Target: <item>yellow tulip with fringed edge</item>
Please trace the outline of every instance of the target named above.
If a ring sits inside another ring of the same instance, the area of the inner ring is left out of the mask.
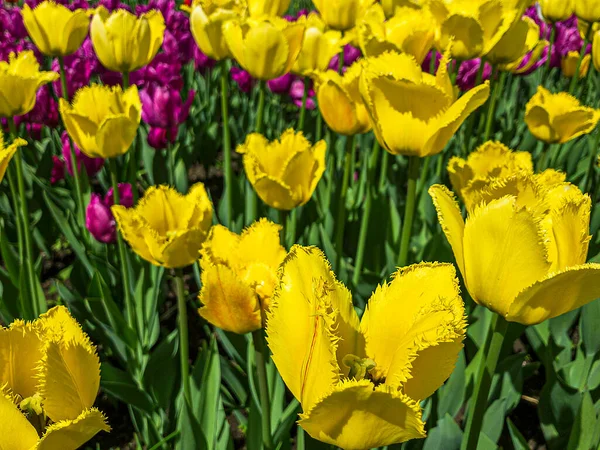
[[[588,249],[591,199],[575,186],[560,180],[553,174],[519,174],[496,180],[479,193],[479,199],[464,221],[452,192],[443,186],[435,185],[429,191],[437,211],[441,226],[451,246],[468,290],[475,302],[497,313],[508,321],[529,325],[536,324],[576,309],[600,297],[600,264],[586,264]]]
[[[45,55],[63,57],[75,53],[81,46],[88,33],[90,21],[88,12],[82,9],[69,10],[66,6],[46,0],[37,5],[33,10],[25,3],[21,12],[24,25],[31,39],[39,50]]]
[[[574,0],[540,0],[539,2],[541,9],[542,14],[544,18],[553,23],[566,20],[573,14],[574,10]]]
[[[52,82],[59,78],[58,73],[51,71],[40,71],[40,66],[33,52],[29,50],[16,54],[11,52],[9,56],[9,61],[0,61],[0,117],[10,118],[16,116],[23,115],[31,111],[35,106],[37,90],[43,85]]]
[[[212,227],[208,238],[202,247],[200,262],[202,287],[199,296],[202,306],[199,310],[199,315],[212,324],[226,331],[242,334],[254,331],[262,328],[274,289],[277,282],[277,271],[286,254],[285,250],[280,243],[280,232],[282,227],[265,219],[261,219],[237,235],[219,224]]]
[[[231,53],[236,60],[251,76],[260,80],[270,80],[281,76],[291,71],[301,51],[305,27],[303,21],[290,22],[278,17],[263,17],[258,19],[253,18],[230,20],[223,25],[223,30],[227,44]]]
[[[182,195],[173,188],[162,185],[150,187],[134,208],[115,205],[111,208],[120,231],[123,237],[140,257],[154,265],[169,268],[182,268],[190,265],[198,259],[199,252],[212,224],[213,207],[202,182],[191,187],[187,195]]]
[[[402,8],[421,9],[425,1],[423,0],[382,0],[381,4],[387,18],[390,18],[396,14],[397,8]]]
[[[417,61],[410,55],[388,52],[378,57],[366,59],[360,82],[360,92],[369,115],[376,136],[382,147],[392,154],[425,157],[440,153],[461,125],[472,112],[485,103],[490,93],[489,84],[485,83],[470,90],[457,99],[456,88],[452,85],[447,69],[448,60],[445,55],[435,76],[423,72]]]
[[[164,19],[160,11],[152,10],[139,16],[139,17],[123,9],[118,9],[111,13],[101,5],[96,11],[91,22],[90,35],[93,46],[100,63],[108,70],[124,73],[129,73],[141,68],[150,63],[158,52],[163,42],[165,27]]]
[[[271,207],[281,210],[291,210],[296,207],[307,203],[311,198],[313,193],[325,170],[325,156],[327,148],[326,142],[322,140],[312,145],[302,133],[289,129],[283,133],[279,139],[269,142],[263,135],[254,133],[247,136],[245,143],[237,147],[237,152],[243,155],[243,164],[247,178],[262,201]]]
[[[569,78],[573,78],[577,72],[577,68],[579,65],[578,79],[581,80],[587,76],[591,61],[591,54],[585,54],[583,59],[580,58],[580,53],[576,51],[569,51],[561,60],[561,70],[564,77]],[[579,61],[581,60],[581,64]]]
[[[5,145],[3,133],[0,133],[0,183],[4,177],[9,164],[12,158],[20,147],[27,145],[27,143],[24,139],[18,138],[12,141],[9,145]]]
[[[492,49],[485,56],[486,61],[493,65],[504,65],[518,62],[520,64],[524,57],[535,49],[539,42],[540,30],[538,25],[529,17],[525,16],[514,24],[510,31],[504,35]]]
[[[135,139],[141,119],[141,113],[142,107],[137,88],[134,84],[124,91],[118,86],[112,87],[94,84],[80,89],[76,94],[71,105],[65,99],[60,99],[59,110],[67,131],[75,143],[87,156],[97,158],[112,158],[126,153]]]
[[[346,31],[350,30],[356,26],[358,22],[362,19],[368,8],[375,3],[375,0],[313,0],[314,5],[324,21],[330,28],[341,31]]]
[[[19,450],[56,450],[75,450],[83,445],[101,431],[110,431],[105,416],[93,406],[100,386],[100,362],[94,345],[65,307],[58,305],[31,323],[16,319],[8,328],[0,327],[0,448]]]
[[[542,86],[538,86],[537,92],[529,101],[526,106],[525,121],[530,132],[538,139],[549,144],[560,143],[565,143],[575,138],[593,131],[600,119],[600,111],[592,108],[581,105],[578,99],[565,92],[553,94]]]
[[[280,282],[272,299],[267,317],[266,333],[273,360],[286,385],[302,406],[299,424],[312,438],[346,449],[368,449],[425,437],[420,401],[432,395],[451,374],[463,344],[466,325],[464,306],[460,296],[455,270],[451,264],[423,263],[399,269],[389,284],[380,285],[372,295],[361,320],[353,307],[351,293],[336,278],[322,252],[316,248],[295,245],[280,267]]]
[[[248,10],[249,14],[254,17],[269,16],[281,16],[286,13],[290,5],[291,0],[247,0]]]
[[[301,50],[291,72],[305,76],[310,76],[317,72],[327,70],[329,64],[331,60],[335,55],[340,53],[346,41],[342,39],[341,32],[333,30],[328,30],[326,25],[319,16],[315,12],[309,14],[305,21],[306,27]]]
[[[365,133],[372,129],[370,119],[359,91],[359,83],[363,64],[359,61],[350,66],[341,76],[337,71],[330,70],[318,73],[315,78],[315,87],[318,105],[322,116],[330,129],[337,133],[348,136]]]
[[[573,0],[573,11],[577,17],[577,18],[589,23],[592,23],[600,21],[600,2],[597,0]]]
[[[241,8],[236,8],[234,3],[232,8],[226,8],[219,4],[210,2],[200,2],[191,9],[190,24],[191,31],[195,41],[201,51],[209,57],[219,61],[232,56],[226,42],[223,31],[223,26],[227,21],[239,18],[242,12]]]

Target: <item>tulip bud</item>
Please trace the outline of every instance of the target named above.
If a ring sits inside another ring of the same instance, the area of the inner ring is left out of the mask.
[[[252,76],[246,71],[242,69],[233,66],[230,70],[230,74],[233,81],[236,82],[239,88],[242,92],[246,93],[250,92],[251,89],[254,83]]]
[[[292,83],[293,76],[289,73],[282,76],[268,81],[267,84],[268,88],[275,94],[284,94],[288,92]]]
[[[579,63],[580,56],[579,52],[570,51],[561,61],[561,68],[563,75],[567,78],[573,78],[577,70],[577,67]],[[580,70],[578,76],[579,80],[586,76],[589,69],[591,56],[590,54],[586,54],[581,62]]]
[[[573,0],[540,0],[540,5],[544,18],[551,22],[557,22],[565,20],[570,17],[573,13]]]
[[[116,232],[116,223],[110,208],[114,203],[114,190],[111,188],[103,199],[99,194],[92,193],[91,198],[86,211],[86,227],[93,237],[100,242],[108,244],[116,242],[117,237]],[[133,206],[133,196],[132,189],[130,184],[119,184],[120,205],[129,208]]]

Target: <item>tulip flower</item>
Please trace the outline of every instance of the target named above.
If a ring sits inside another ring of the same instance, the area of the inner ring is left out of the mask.
[[[71,106],[65,99],[60,99],[59,110],[68,133],[78,147],[88,156],[94,158],[112,158],[126,153],[135,138],[141,118],[142,108],[137,88],[134,84],[123,92],[120,86],[111,87],[93,84],[78,91]]]
[[[368,132],[371,128],[369,117],[359,91],[359,81],[363,66],[359,63],[354,63],[342,76],[336,71],[330,70],[318,74],[316,80],[316,91],[318,103],[322,116],[329,128],[337,133],[349,136]]]
[[[292,0],[247,0],[249,13],[252,17],[271,16],[282,16],[288,9]]]
[[[313,147],[300,131],[296,133],[292,129],[288,129],[281,135],[280,139],[270,142],[262,134],[254,133],[247,136],[245,143],[239,146],[236,151],[243,154],[243,162],[247,178],[260,198],[268,205],[279,210],[291,210],[296,207],[307,203],[311,198],[313,193],[325,170],[325,157],[327,145],[324,140],[319,141]]]
[[[104,415],[93,406],[98,392],[100,380],[99,359],[94,345],[65,307],[58,305],[32,322],[15,321],[7,328],[0,327],[0,447],[6,449],[47,449],[76,450],[101,431],[111,431]],[[29,420],[39,425],[40,429],[36,429]]]
[[[102,6],[97,8],[91,23],[90,33],[94,49],[102,65],[109,70],[124,73],[130,73],[148,64],[154,58],[162,44],[165,28],[164,18],[159,11],[153,10],[138,17],[123,9],[119,9],[110,14],[107,9]]]
[[[456,80],[456,85],[464,92],[471,90],[476,86],[477,78],[480,68],[482,62],[481,58],[471,60],[463,61],[458,68]],[[484,67],[481,73],[481,80],[485,81],[490,79],[492,72],[492,66],[488,63],[484,61]]]
[[[0,61],[0,90],[2,94],[0,97],[0,117],[10,118],[28,113],[34,108],[36,99],[36,92],[41,86],[49,83],[59,78],[59,75],[55,72],[39,70],[39,64],[32,51],[25,51],[16,55],[11,53],[8,62],[4,61]]]
[[[469,213],[465,223],[451,192],[439,184],[430,189],[442,228],[453,250],[457,263],[464,277],[466,286],[474,301],[490,309],[509,321],[528,325],[535,324],[578,308],[600,296],[600,264],[585,264],[590,239],[589,230],[591,198],[569,183],[547,183],[538,175],[518,174],[509,178],[499,180],[488,187],[479,206]]]
[[[289,90],[294,79],[293,75],[288,73],[288,74],[283,75],[274,79],[268,81],[267,86],[272,93],[279,94],[286,94]]]
[[[518,20],[508,32],[502,36],[498,42],[486,53],[485,59],[494,65],[506,64],[513,63],[519,60],[526,54],[530,52],[535,48],[539,41],[540,29],[533,19],[527,16],[523,16],[520,20]]]
[[[435,35],[431,25],[433,19],[427,10],[418,10],[405,7],[396,9],[396,14],[386,21],[382,5],[376,4],[369,11],[359,27],[359,43],[364,55],[368,57],[378,56],[387,51],[395,51],[412,55],[421,65],[431,48]]]
[[[108,244],[117,242],[116,222],[110,208],[114,205],[114,190],[111,188],[103,199],[99,194],[92,193],[90,201],[86,210],[86,227],[92,236],[98,241],[102,243]],[[119,191],[119,204],[127,208],[133,207],[133,194],[131,185],[126,183],[121,183],[118,185]]]
[[[472,211],[476,204],[474,192],[484,189],[496,180],[508,177],[517,173],[533,174],[533,166],[531,154],[523,151],[514,152],[500,142],[489,141],[480,146],[465,159],[458,157],[451,157],[447,169],[453,189],[464,202],[468,211]]]
[[[32,40],[38,49],[45,55],[63,57],[75,53],[81,46],[88,33],[90,20],[87,12],[81,8],[71,12],[66,6],[49,1],[44,1],[32,10],[26,3],[22,10],[23,22]]]
[[[245,93],[249,93],[252,88],[254,84],[254,80],[250,74],[246,71],[242,69],[235,67],[231,67],[230,72],[231,77],[233,81],[237,84],[240,90]]]
[[[214,325],[224,330],[242,334],[262,328],[273,292],[277,282],[277,270],[287,253],[280,243],[280,232],[282,227],[264,219],[260,219],[238,235],[219,225],[213,227],[201,251],[200,267],[202,272],[202,287],[199,298],[203,306],[198,310],[201,316]]]
[[[364,15],[369,8],[376,0],[314,0],[313,3],[324,21],[328,26],[336,30],[342,31],[346,31],[355,27],[357,23]]]
[[[600,30],[595,33],[593,38],[592,53],[592,58],[594,66],[597,71],[600,71]]]
[[[580,53],[575,51],[570,51],[561,61],[561,70],[563,74],[566,78],[573,78],[577,71],[577,67],[579,64],[580,57]],[[591,58],[591,54],[587,53],[582,59],[578,75],[578,79],[583,79],[587,74],[590,66]]]
[[[251,76],[260,80],[270,80],[288,73],[294,65],[302,47],[304,32],[304,24],[300,22],[292,23],[278,17],[264,17],[260,19],[248,18],[243,21],[237,20],[231,20],[222,25],[227,44],[233,56],[237,61]]]
[[[526,7],[530,5],[530,0],[517,0],[510,2],[502,0],[489,0],[474,4],[472,0],[431,0],[427,6],[433,15],[436,32],[436,39],[439,49],[447,49],[452,42],[451,51],[453,59],[466,60],[486,56],[507,34],[507,47],[510,47],[511,37],[515,33],[514,26],[521,18]]]
[[[589,23],[594,23],[600,21],[600,3],[596,0],[574,0],[573,3],[574,12],[578,19],[580,19]]]
[[[302,406],[299,424],[313,438],[346,449],[368,449],[425,437],[419,401],[432,395],[452,372],[464,339],[466,325],[463,302],[460,297],[455,270],[451,264],[423,263],[401,269],[392,277],[393,281],[378,287],[371,297],[360,322],[353,306],[350,292],[335,278],[322,252],[314,247],[303,247],[295,245],[280,267],[280,284],[276,289],[269,308],[266,330],[273,361],[287,386]]]
[[[421,67],[412,56],[390,52],[375,58],[367,58],[360,83],[360,90],[379,142],[389,153],[423,157],[439,154],[467,117],[487,100],[490,90],[487,82],[472,89],[457,99],[447,71],[447,56],[443,59],[435,77],[427,73],[423,73]]]
[[[549,144],[558,143],[565,143],[579,136],[592,132],[600,119],[600,111],[582,105],[575,97],[563,92],[556,94],[552,94],[542,86],[538,86],[537,92],[529,101],[526,106],[525,121],[530,131],[536,138]]]
[[[316,13],[310,13],[306,20],[306,29],[301,49],[296,62],[293,68],[293,72],[300,75],[309,76],[318,71],[322,71],[326,70],[332,58],[340,52],[343,45],[342,36],[340,32],[331,30],[326,30],[326,25]]]
[[[213,208],[203,184],[199,183],[193,185],[187,195],[182,195],[172,188],[165,186],[151,186],[133,209],[114,204],[111,209],[123,237],[140,257],[155,265],[170,268],[181,268],[192,264],[198,257],[198,253],[207,235],[212,222]]]
[[[75,158],[77,162],[78,170],[80,171],[84,168],[88,177],[92,177],[100,171],[104,165],[104,159],[100,158],[91,158],[86,155],[75,145]],[[68,134],[64,131],[61,136],[62,152],[63,159],[67,170],[70,175],[73,176],[73,171],[71,155],[71,145]]]
[[[299,108],[303,108],[305,88],[308,90],[307,95],[306,102],[305,106],[307,110],[311,110],[315,109],[316,105],[314,99],[315,93],[312,86],[312,82],[305,83],[302,79],[295,79],[291,84],[288,93],[291,99],[293,104]]]
[[[218,61],[231,57],[231,54],[224,37],[223,30],[223,24],[228,21],[239,17],[238,11],[221,8],[220,5],[214,3],[206,5],[200,3],[193,8],[190,18],[190,25],[192,34],[196,43],[202,52],[208,56]]]
[[[0,133],[0,183],[3,179],[9,164],[12,158],[17,151],[19,147],[27,145],[27,141],[23,139],[19,138],[15,139],[9,146],[5,146],[3,133]]]
[[[553,23],[566,20],[573,14],[574,10],[574,0],[540,0],[539,4],[541,8],[542,14],[544,18]]]
[[[390,18],[395,15],[398,8],[405,8],[420,9],[425,2],[422,0],[382,0],[381,4],[387,18]]]

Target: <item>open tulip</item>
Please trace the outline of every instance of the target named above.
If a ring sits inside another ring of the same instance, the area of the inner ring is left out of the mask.
[[[553,23],[566,20],[573,14],[574,10],[573,0],[540,0],[539,4],[541,8],[542,14],[544,18]]]
[[[600,21],[600,2],[597,0],[574,0],[573,3],[574,12],[577,17],[578,18],[587,22],[592,23]]]
[[[415,438],[425,437],[419,401],[432,395],[451,374],[462,345],[466,324],[455,271],[451,264],[423,263],[400,269],[394,276],[392,282],[378,287],[371,297],[361,321],[353,308],[351,293],[335,278],[322,252],[314,247],[303,247],[295,245],[280,267],[280,283],[275,291],[267,317],[267,338],[275,364],[285,383],[302,406],[299,424],[311,437],[345,449],[365,449],[389,445]]]
[[[63,5],[46,0],[41,3],[32,10],[26,3],[22,10],[23,23],[36,47],[45,55],[63,57],[75,53],[81,46],[88,33],[90,20],[87,12],[81,8],[72,11]]]
[[[337,71],[329,70],[318,74],[316,78],[316,91],[319,107],[323,118],[329,127],[337,133],[349,136],[365,133],[371,129],[369,117],[359,91],[359,82],[362,69],[361,63],[355,63],[341,76]]]
[[[233,56],[242,67],[249,72],[251,76],[260,80],[270,80],[283,75],[291,70],[295,63],[301,50],[305,27],[302,22],[290,22],[278,17],[264,17],[260,19],[249,18],[243,21],[237,20],[231,20],[223,25],[223,29],[227,44]]]
[[[31,111],[35,106],[37,90],[43,85],[51,82],[59,78],[58,73],[50,71],[40,71],[38,62],[33,52],[29,50],[17,54],[11,53],[8,62],[4,61],[0,61],[0,116],[8,118],[23,115]]]
[[[423,157],[439,154],[467,117],[488,99],[490,91],[488,82],[470,90],[458,99],[447,71],[447,57],[443,58],[435,76],[423,72],[416,60],[410,55],[388,52],[378,57],[366,59],[360,83],[360,90],[379,142],[389,153]]]
[[[221,8],[220,5],[214,4],[204,5],[201,3],[195,6],[192,10],[190,18],[190,25],[192,34],[196,43],[202,52],[211,58],[219,61],[231,57],[223,32],[223,24],[239,16],[236,10]]]
[[[600,111],[581,105],[578,99],[564,92],[553,94],[539,85],[537,92],[529,101],[526,106],[525,121],[531,133],[538,139],[550,144],[567,142],[581,135],[591,133],[600,119]]]
[[[162,45],[165,28],[164,19],[160,11],[154,9],[138,17],[124,9],[118,9],[111,13],[101,5],[96,11],[92,20],[90,32],[92,43],[97,56],[101,63],[106,69],[117,72],[130,73],[150,63]]]
[[[504,34],[496,44],[486,54],[485,59],[494,65],[509,64],[518,61],[535,48],[539,41],[540,31],[539,27],[531,17],[525,16],[515,23],[508,33]]]
[[[316,13],[310,13],[306,20],[306,28],[301,49],[296,62],[293,68],[293,72],[302,75],[308,76],[317,71],[326,71],[332,58],[337,54],[339,54],[343,46],[342,36],[340,31],[326,30],[326,25]]]
[[[100,381],[99,360],[95,348],[77,322],[62,305],[53,308],[33,322],[14,321],[8,328],[0,328],[0,447],[4,449],[75,450],[84,444],[100,431],[111,431],[104,415],[92,406],[98,393]],[[23,413],[24,411],[34,423],[40,424],[41,429],[37,430]]]
[[[424,0],[382,0],[381,4],[387,18],[390,18],[396,14],[397,8],[405,8],[420,9],[423,5],[425,3]]]
[[[576,187],[566,182],[549,183],[540,175],[517,174],[509,178],[499,180],[487,188],[478,207],[468,214],[465,222],[451,192],[439,184],[430,189],[442,228],[453,250],[457,263],[464,277],[466,286],[474,301],[494,311],[509,321],[530,325],[564,314],[600,297],[600,264],[585,264],[588,250],[591,200]]]
[[[255,17],[266,16],[281,16],[288,10],[291,0],[247,0],[248,5],[248,9],[251,16]]]
[[[3,133],[0,133],[0,183],[3,179],[9,164],[12,158],[17,151],[19,147],[27,145],[27,141],[23,139],[19,138],[15,139],[9,146],[5,146]]]
[[[142,107],[137,88],[134,84],[124,91],[118,86],[111,87],[100,85],[92,85],[78,90],[71,106],[65,99],[60,99],[59,109],[68,133],[75,143],[87,156],[95,158],[109,158],[118,156],[126,153],[136,136],[141,118]]]
[[[312,146],[301,132],[295,133],[293,129],[288,129],[281,135],[280,139],[270,142],[261,134],[254,133],[249,135],[244,144],[237,147],[237,152],[243,154],[243,162],[246,175],[260,198],[269,206],[282,210],[290,210],[308,202],[323,174],[325,167],[326,142],[322,140]]]
[[[209,236],[202,249],[200,262],[202,287],[199,298],[203,306],[199,309],[199,314],[212,324],[224,330],[241,334],[262,328],[273,292],[277,281],[277,270],[287,253],[280,243],[280,234],[281,227],[265,219],[260,219],[239,235],[218,224],[211,229]]]
[[[181,268],[189,265],[198,259],[198,254],[212,224],[213,207],[202,182],[192,186],[188,194],[184,196],[172,188],[163,185],[150,187],[134,208],[127,208],[121,205],[114,205],[111,209],[114,215],[119,229],[123,237],[140,257],[155,265],[170,268]]]
[[[324,21],[328,26],[336,30],[342,31],[346,31],[354,28],[359,20],[363,17],[367,10],[376,0],[314,0],[313,3]]]

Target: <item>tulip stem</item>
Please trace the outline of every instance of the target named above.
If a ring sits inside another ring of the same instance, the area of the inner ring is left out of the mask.
[[[189,371],[189,352],[188,329],[187,307],[184,290],[184,286],[183,273],[182,269],[175,269],[175,275],[174,279],[177,298],[178,312],[178,320],[180,344],[180,354],[181,378],[185,400],[189,408],[191,405],[191,395]]]
[[[587,48],[588,43],[591,37],[593,25],[590,25],[588,33],[584,40],[581,48],[579,57],[575,72],[571,80],[568,93],[572,95],[574,93],[579,77],[583,60],[585,56]]]
[[[338,272],[341,268],[341,264],[343,253],[344,234],[346,221],[346,200],[351,172],[354,144],[354,136],[346,136],[346,142],[343,177],[340,192],[337,212],[337,216],[335,224],[336,254],[336,261],[335,268]]]
[[[400,248],[398,262],[398,266],[402,267],[406,265],[408,261],[408,256],[410,245],[410,240],[412,232],[413,221],[416,202],[416,194],[417,182],[419,177],[420,157],[416,156],[410,156],[408,163],[408,172],[407,193],[400,245]]]
[[[269,358],[268,349],[265,344],[262,329],[252,332],[255,352],[255,361],[258,379],[262,426],[262,434],[263,446],[265,450],[270,450],[274,449],[271,434],[271,410],[266,369],[266,362]]]
[[[135,329],[135,311],[130,291],[130,281],[129,266],[126,257],[126,250],[120,230],[117,234],[117,240],[120,264],[125,301],[129,325]],[[120,202],[120,195],[117,177],[117,166],[114,158],[109,158],[108,160],[113,190],[114,204],[119,206]]]
[[[310,78],[306,75],[303,80],[304,82],[303,96],[299,119],[298,128],[299,131],[304,131],[305,118],[306,114],[306,108],[309,89]]]
[[[494,85],[492,95],[488,109],[487,114],[486,124],[483,143],[489,140],[491,134],[493,119],[494,121],[496,108],[498,98],[504,87],[505,81],[508,72],[502,71],[499,79]]]
[[[22,265],[23,259],[24,248],[23,245],[23,237],[21,221],[20,213],[18,192],[13,176],[12,172],[11,167],[8,167],[6,172],[9,184],[13,206],[15,222],[15,228],[16,226],[18,244],[19,252],[19,260]]]
[[[135,139],[128,152],[129,160],[129,178],[132,189],[133,202],[135,203],[137,200],[137,176],[138,160],[136,152],[135,143]],[[127,90],[130,86],[130,74],[127,72],[122,72],[122,87],[123,91]],[[174,169],[174,163],[173,165],[173,171]],[[171,161],[173,164],[173,159]]]
[[[478,369],[476,376],[474,393],[469,403],[469,408],[466,427],[463,436],[465,436],[461,444],[461,450],[476,450],[487,403],[489,391],[494,373],[498,362],[500,353],[508,326],[508,322],[498,314],[494,314],[490,328],[483,347],[479,351],[482,357]]]
[[[264,80],[260,80],[258,88],[259,88],[259,93],[258,106],[255,125],[255,133],[262,133],[264,125],[264,114],[266,95],[266,84]]]
[[[357,286],[359,281],[362,270],[367,237],[368,234],[369,222],[372,204],[374,198],[377,194],[377,190],[375,186],[375,170],[377,166],[377,162],[379,157],[380,147],[378,142],[375,138],[374,141],[369,161],[369,166],[367,170],[367,189],[365,202],[363,208],[363,212],[359,234],[359,239],[353,274],[353,286]]]
[[[282,237],[281,241],[283,246],[287,249],[287,242],[288,225],[290,212],[291,211],[279,209],[281,210],[278,210],[278,221],[282,228]]]
[[[221,94],[221,110],[223,126],[223,147],[224,169],[224,180],[225,184],[224,189],[225,213],[225,225],[230,228],[233,221],[232,199],[233,191],[233,178],[231,156],[231,141],[229,125],[228,94],[228,73],[225,60],[223,61],[220,68]]]
[[[386,151],[384,151],[382,157],[382,162],[379,181],[379,193],[383,193],[386,187],[387,181],[387,174],[390,154]]]

